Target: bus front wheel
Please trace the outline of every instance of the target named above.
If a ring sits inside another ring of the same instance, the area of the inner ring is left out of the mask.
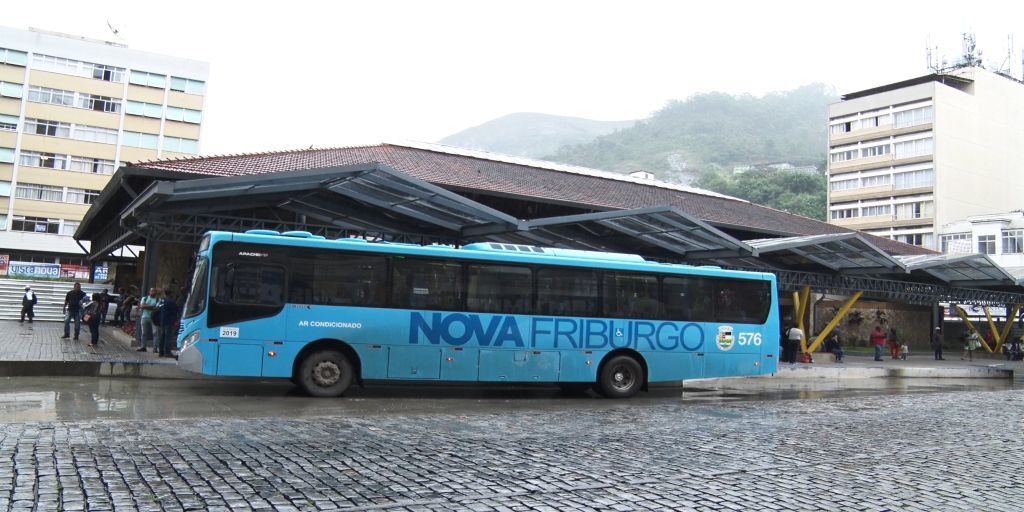
[[[305,357],[300,366],[298,375],[294,379],[301,388],[309,394],[316,397],[334,397],[342,395],[353,382],[353,366],[347,357],[340,352],[332,350],[321,350],[312,353]]]
[[[598,379],[598,387],[603,395],[609,398],[626,398],[637,394],[643,385],[644,377],[642,367],[633,357],[621,355],[608,360],[601,369]]]

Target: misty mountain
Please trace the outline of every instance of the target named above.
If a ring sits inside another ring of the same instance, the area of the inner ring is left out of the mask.
[[[821,84],[811,84],[790,91],[771,93],[759,98],[749,95],[735,96],[717,92],[694,95],[685,100],[674,100],[645,120],[640,121],[631,127],[598,137],[590,142],[566,146],[542,157],[549,160],[615,171],[649,170],[663,179],[692,181],[703,172],[719,170],[730,171],[735,166],[761,165],[784,162],[794,165],[817,165],[820,169],[825,159],[827,128],[827,104],[838,100],[831,88]]]
[[[584,144],[593,140],[599,136],[606,135],[633,125],[636,121],[602,121],[537,113],[513,113],[443,138],[440,143],[467,148],[484,150],[512,155],[535,158],[554,153],[564,146]]]

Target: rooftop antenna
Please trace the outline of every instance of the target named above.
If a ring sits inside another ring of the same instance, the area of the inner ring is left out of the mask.
[[[115,37],[120,40],[124,40],[123,39],[120,35],[120,30],[114,27],[109,18],[108,20],[107,18],[106,23],[109,29],[114,36]]]
[[[975,34],[970,32],[963,33],[962,45],[963,53],[959,66],[964,67],[969,67],[980,66],[982,62],[981,58],[982,52],[976,48],[976,41]]]

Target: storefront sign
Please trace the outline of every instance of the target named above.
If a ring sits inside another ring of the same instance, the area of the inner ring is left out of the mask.
[[[71,264],[61,264],[61,277],[65,278],[82,279],[88,279],[89,275],[89,267],[87,266]]]
[[[22,262],[11,261],[9,264],[9,276],[14,277],[54,278],[61,278],[61,266],[58,264],[40,263]]]
[[[6,276],[8,273],[9,259],[9,255],[4,254],[0,254],[0,276]]]
[[[104,281],[108,279],[109,267],[105,266],[97,266],[94,270],[94,281]]]

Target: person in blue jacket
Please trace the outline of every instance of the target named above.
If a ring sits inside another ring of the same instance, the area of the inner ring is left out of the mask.
[[[175,301],[174,292],[173,288],[166,288],[164,299],[158,310],[154,314],[160,315],[160,335],[161,341],[158,347],[160,357],[174,357],[172,352],[175,348],[177,333],[178,306]]]

